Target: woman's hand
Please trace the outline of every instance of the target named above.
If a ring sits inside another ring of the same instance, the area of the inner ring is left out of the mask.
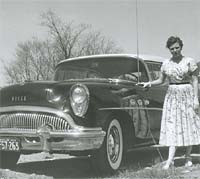
[[[199,113],[199,102],[198,98],[195,98],[194,101],[194,109],[196,113]]]
[[[140,82],[142,83],[138,83],[135,85],[142,86],[144,88],[150,88],[151,86],[151,82]]]

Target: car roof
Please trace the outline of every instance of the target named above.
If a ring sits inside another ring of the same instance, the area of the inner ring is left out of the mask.
[[[113,57],[120,57],[131,58],[129,57],[133,58],[138,59],[145,61],[158,62],[162,62],[167,59],[166,58],[158,56],[151,55],[141,54],[143,55],[139,54],[141,55],[133,54],[101,54],[97,55],[83,56],[71,58],[60,61],[58,64],[59,65],[63,63],[65,63],[71,61],[79,60],[88,59],[99,58],[108,57],[106,58]]]

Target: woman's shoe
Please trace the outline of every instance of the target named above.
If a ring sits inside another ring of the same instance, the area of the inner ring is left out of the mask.
[[[186,163],[185,161],[185,167],[191,167],[193,165],[192,160],[193,159],[189,156],[184,158],[186,159]]]
[[[163,170],[167,170],[172,166],[174,165],[174,161],[168,162],[167,160],[166,164],[162,167]]]
[[[188,160],[187,162],[186,160],[185,167],[191,167],[193,165],[192,161]]]

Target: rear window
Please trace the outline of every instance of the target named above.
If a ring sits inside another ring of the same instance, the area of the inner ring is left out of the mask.
[[[160,73],[161,63],[147,62],[148,70],[149,68],[150,75],[153,81],[154,80],[155,80],[159,78],[161,71]]]

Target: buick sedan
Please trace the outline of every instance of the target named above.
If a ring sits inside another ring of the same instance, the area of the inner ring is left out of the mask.
[[[161,118],[162,107],[167,86],[166,84],[148,89],[144,89],[136,84],[142,82],[154,80],[158,78],[161,65],[164,59],[160,57],[145,55],[123,54],[109,54],[107,55],[96,55],[73,58],[61,61],[56,67],[53,81],[30,81],[1,88],[0,93],[0,168],[10,168],[15,166],[21,154],[28,154],[37,152],[56,153],[63,153],[78,156],[89,156],[93,163],[93,165],[99,172],[109,172],[115,171],[120,167],[123,157],[127,152],[137,148],[154,145],[158,142]]]

